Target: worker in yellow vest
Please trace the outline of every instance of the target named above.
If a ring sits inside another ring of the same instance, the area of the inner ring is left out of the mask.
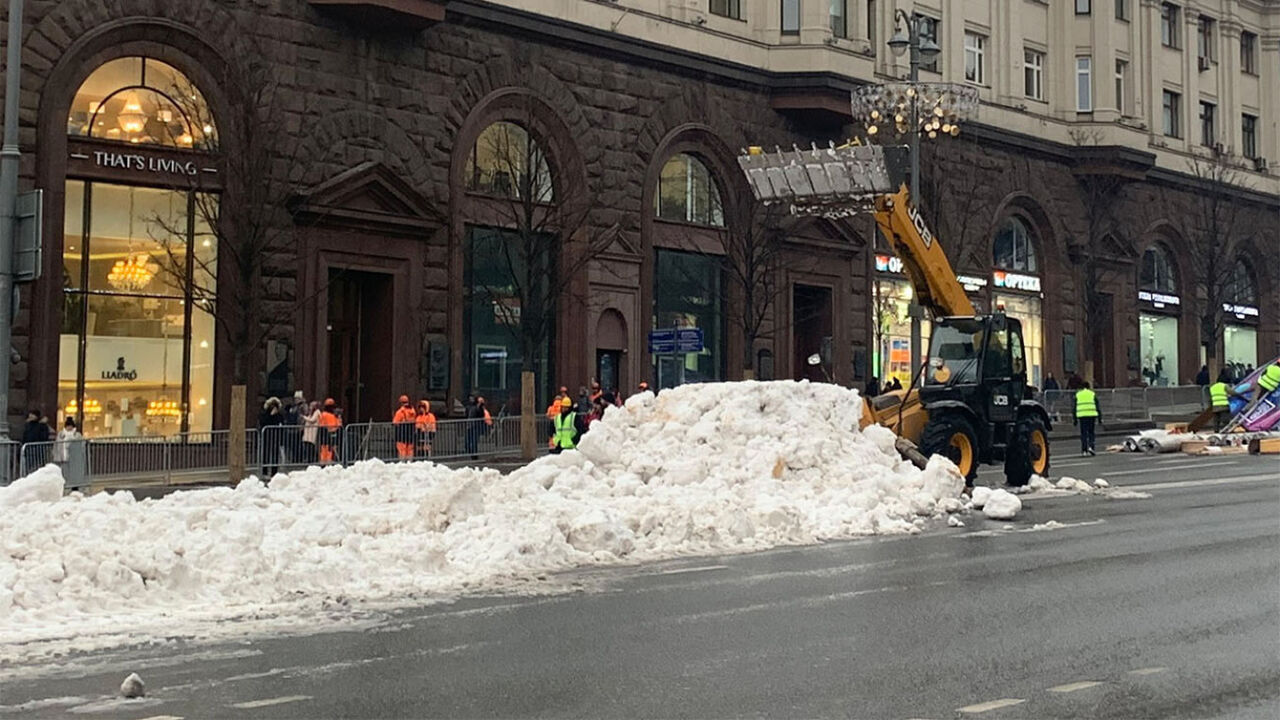
[[[1219,431],[1227,425],[1232,416],[1229,403],[1231,397],[1240,395],[1235,390],[1230,380],[1230,374],[1223,368],[1219,373],[1216,382],[1209,386],[1210,399],[1211,407],[1215,416],[1215,428]]]
[[[1101,420],[1099,407],[1096,396],[1088,381],[1082,381],[1082,386],[1075,394],[1076,406],[1073,423],[1078,425],[1080,429],[1081,456],[1096,456],[1095,445],[1095,423],[1100,424]]]
[[[575,448],[582,434],[586,431],[585,420],[580,414],[576,412],[572,398],[566,396],[561,399],[561,412],[553,420],[553,428],[551,453],[556,454]]]
[[[1280,359],[1268,366],[1258,380],[1258,389],[1254,399],[1255,404],[1259,400],[1273,392],[1280,387]]]

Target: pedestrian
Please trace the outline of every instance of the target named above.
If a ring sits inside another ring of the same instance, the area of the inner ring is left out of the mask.
[[[492,420],[486,407],[484,397],[477,395],[467,408],[465,416],[467,420],[464,438],[465,450],[472,460],[478,459],[478,445],[480,437],[487,431],[487,426],[492,424]]]
[[[33,408],[28,412],[25,426],[23,430],[22,439],[22,444],[48,442],[50,437],[50,429],[47,423],[42,420],[42,415],[39,410]]]
[[[865,389],[866,397],[873,398],[878,396],[881,392],[879,379],[875,376],[871,376],[866,385]]]
[[[302,455],[301,461],[307,463],[314,463],[318,461],[319,433],[319,422],[321,415],[321,409],[319,401],[312,401],[308,406],[308,410],[302,420]]]
[[[1255,405],[1268,395],[1280,387],[1280,358],[1277,361],[1267,366],[1257,381],[1257,390],[1251,404]]]
[[[591,382],[591,393],[589,397],[592,403],[594,403],[603,396],[603,392],[599,381],[593,379]]]
[[[431,412],[429,400],[420,400],[418,405],[415,426],[420,457],[430,457],[437,427],[437,421],[435,415]]]
[[[1209,379],[1209,370],[1207,365],[1203,365],[1197,373],[1194,379],[1195,384],[1202,387],[1208,386],[1210,384]]]
[[[337,445],[339,438],[339,433],[342,423],[335,401],[331,398],[326,398],[322,407],[318,421],[320,438],[319,457],[321,463],[326,464],[338,460]]]
[[[1224,367],[1219,373],[1217,381],[1209,386],[1210,404],[1215,416],[1215,429],[1221,431],[1230,421],[1232,414],[1230,410],[1230,398],[1238,395],[1231,383],[1230,373]]]
[[[592,406],[590,397],[587,390],[586,386],[580,386],[577,403],[576,412],[580,413],[584,417],[590,413]]]
[[[410,403],[408,395],[401,395],[398,400],[399,406],[393,417],[393,425],[398,459],[403,460],[412,459],[414,453],[417,413]]]
[[[891,391],[902,390],[903,388],[899,378],[895,376],[892,383],[887,389]]]
[[[637,385],[637,394],[651,391],[648,382],[642,381]]]
[[[550,453],[556,454],[575,448],[579,437],[585,430],[585,424],[580,414],[576,412],[572,398],[566,397],[562,401],[561,413],[553,420],[553,433]]]
[[[283,448],[284,437],[283,432],[284,418],[280,400],[275,397],[270,397],[264,402],[263,409],[259,417],[259,428],[261,432],[262,450],[262,465],[263,475],[268,478],[273,477],[279,469],[279,465]]]
[[[298,390],[294,394],[292,400],[285,409],[284,425],[286,457],[287,462],[291,464],[297,464],[304,461],[302,456],[303,450],[302,445],[303,421],[308,413],[308,407],[302,391]]]
[[[602,399],[598,398],[592,404],[592,410],[586,417],[584,423],[585,428],[589,430],[592,424],[601,419],[605,410],[605,406]]]
[[[1059,384],[1052,373],[1049,373],[1045,381],[1043,390],[1047,391],[1058,391],[1060,388]]]
[[[1080,429],[1081,456],[1096,456],[1095,445],[1095,423],[1100,425],[1102,421],[1099,405],[1096,396],[1088,381],[1081,380],[1081,388],[1075,393],[1076,407],[1073,424],[1078,424]]]
[[[64,421],[64,427],[58,434],[53,450],[53,461],[60,469],[67,485],[74,487],[81,485],[81,479],[83,475],[83,438],[73,417],[67,416]]]
[[[552,420],[559,414],[562,399],[567,396],[567,389],[562,387],[558,393],[556,394],[546,410],[546,415],[547,419]]]

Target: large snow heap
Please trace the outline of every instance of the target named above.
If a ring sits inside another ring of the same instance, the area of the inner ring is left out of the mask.
[[[623,409],[613,409],[583,438],[579,451],[547,457],[505,476],[493,470],[451,469],[430,463],[386,464],[372,460],[349,468],[315,468],[228,488],[187,491],[137,503],[129,493],[61,496],[61,476],[51,466],[0,491],[0,635],[16,642],[91,633],[103,627],[163,622],[167,632],[224,618],[279,614],[319,607],[325,599],[398,600],[497,586],[572,566],[749,550],[860,535],[913,532],[924,517],[958,509],[963,480],[948,461],[936,457],[924,472],[897,457],[891,432],[878,427],[858,432],[862,401],[856,392],[831,385],[789,381],[691,385],[630,398]]]

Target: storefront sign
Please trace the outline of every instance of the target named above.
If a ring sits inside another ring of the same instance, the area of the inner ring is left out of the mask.
[[[101,373],[101,379],[106,380],[114,380],[133,381],[137,380],[138,376],[136,369],[125,369],[126,362],[124,357],[118,357],[115,369],[111,370],[103,370]]]
[[[898,257],[889,255],[877,254],[875,257],[875,269],[879,272],[885,272],[897,274],[904,274],[904,267],[902,262]]]
[[[102,151],[94,151],[92,154],[95,166],[100,167],[133,170],[145,172],[195,176],[198,172],[198,166],[190,160],[182,161],[170,158],[150,156],[129,153]]]
[[[992,273],[995,288],[1003,288],[1035,292],[1041,292],[1041,285],[1039,277],[1003,271],[996,271]]]
[[[1180,306],[1180,299],[1178,296],[1143,290],[1138,291],[1138,298],[1140,301],[1151,302],[1155,308],[1163,308],[1170,305],[1176,306]]]
[[[1259,310],[1257,307],[1224,303],[1223,306],[1223,311],[1234,315],[1238,319],[1244,319],[1247,317],[1259,317]]]
[[[978,292],[983,288],[989,284],[986,279],[978,277],[966,275],[957,275],[956,278],[964,288],[966,292]]]
[[[67,170],[68,177],[80,177],[115,182],[190,188],[215,191],[220,189],[220,176],[217,157],[201,152],[163,147],[125,146],[121,143],[81,138],[68,138]]]

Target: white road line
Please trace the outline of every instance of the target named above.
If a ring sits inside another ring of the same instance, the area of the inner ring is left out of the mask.
[[[1096,681],[1082,681],[1071,683],[1049,688],[1047,691],[1057,693],[1068,693],[1077,691],[1101,685],[1103,683]]]
[[[713,565],[707,566],[688,568],[684,568],[662,571],[656,574],[661,575],[671,575],[691,573],[720,570],[729,567],[725,565]]]
[[[232,704],[231,707],[242,709],[250,709],[294,702],[311,699],[311,696],[301,695],[285,696],[274,698]]]
[[[1150,667],[1146,668],[1142,668],[1133,670],[1127,674],[1141,676],[1156,674],[1168,670],[1164,667]]]
[[[968,713],[979,713],[1023,703],[1024,699],[1005,698],[978,704],[958,708],[955,712]]]
[[[1052,462],[1051,468],[1059,468],[1083,466],[1096,464],[1089,460],[1079,460],[1081,461],[1065,462]]]
[[[140,720],[184,720],[183,716],[163,715],[158,715],[139,719]]]
[[[1201,462],[1185,463],[1181,465],[1170,465],[1155,467],[1151,467],[1138,470],[1130,470],[1115,472],[1104,472],[1099,474],[1108,477],[1163,472],[1181,469],[1216,467],[1237,464],[1237,461],[1215,461],[1211,462]]]
[[[1118,489],[1138,491],[1169,489],[1255,482],[1275,481],[1280,480],[1280,475],[1250,475],[1246,476],[1236,476],[1221,478],[1166,482],[1119,486]]]

